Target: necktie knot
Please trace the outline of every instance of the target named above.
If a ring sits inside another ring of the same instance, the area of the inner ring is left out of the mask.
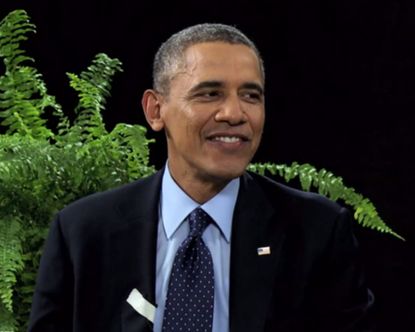
[[[190,229],[189,234],[192,237],[201,237],[204,231],[210,223],[212,219],[211,218],[202,208],[198,207],[190,213],[189,218],[189,225]]]

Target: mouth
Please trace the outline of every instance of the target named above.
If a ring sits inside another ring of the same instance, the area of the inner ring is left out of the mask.
[[[232,136],[220,136],[218,137],[213,137],[212,139],[213,141],[217,141],[227,143],[236,143],[241,141],[241,139],[240,137]]]
[[[230,144],[234,143],[238,143],[247,142],[248,140],[249,139],[245,136],[241,135],[228,135],[220,134],[216,134],[208,137],[208,138],[210,141],[226,143]]]

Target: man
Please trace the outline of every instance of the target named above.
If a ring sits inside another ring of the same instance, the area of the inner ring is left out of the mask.
[[[350,216],[346,210],[318,195],[298,191],[245,171],[259,145],[264,123],[264,70],[262,60],[254,44],[236,28],[219,24],[203,24],[191,27],[174,35],[161,46],[154,60],[154,88],[144,92],[142,103],[147,121],[154,131],[164,130],[167,138],[168,160],[165,168],[153,176],[108,192],[99,193],[77,201],[60,212],[53,224],[42,258],[34,300],[29,332],[61,331],[212,331],[216,332],[297,331],[366,331],[366,313],[372,302],[372,295],[365,286],[357,255],[356,242],[351,232]]]

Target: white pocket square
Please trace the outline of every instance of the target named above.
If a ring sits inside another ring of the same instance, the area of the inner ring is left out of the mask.
[[[136,311],[141,315],[148,319],[150,322],[154,323],[155,311],[155,306],[146,300],[143,296],[137,289],[133,289],[127,299],[127,301],[134,309]]]

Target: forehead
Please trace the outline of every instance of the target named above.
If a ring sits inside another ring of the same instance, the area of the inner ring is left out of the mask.
[[[225,82],[231,80],[251,81],[262,85],[262,78],[259,61],[255,52],[247,46],[242,44],[232,44],[221,42],[207,42],[193,45],[187,48],[184,53],[181,69],[179,69],[176,76],[198,81],[209,80],[216,80]]]

